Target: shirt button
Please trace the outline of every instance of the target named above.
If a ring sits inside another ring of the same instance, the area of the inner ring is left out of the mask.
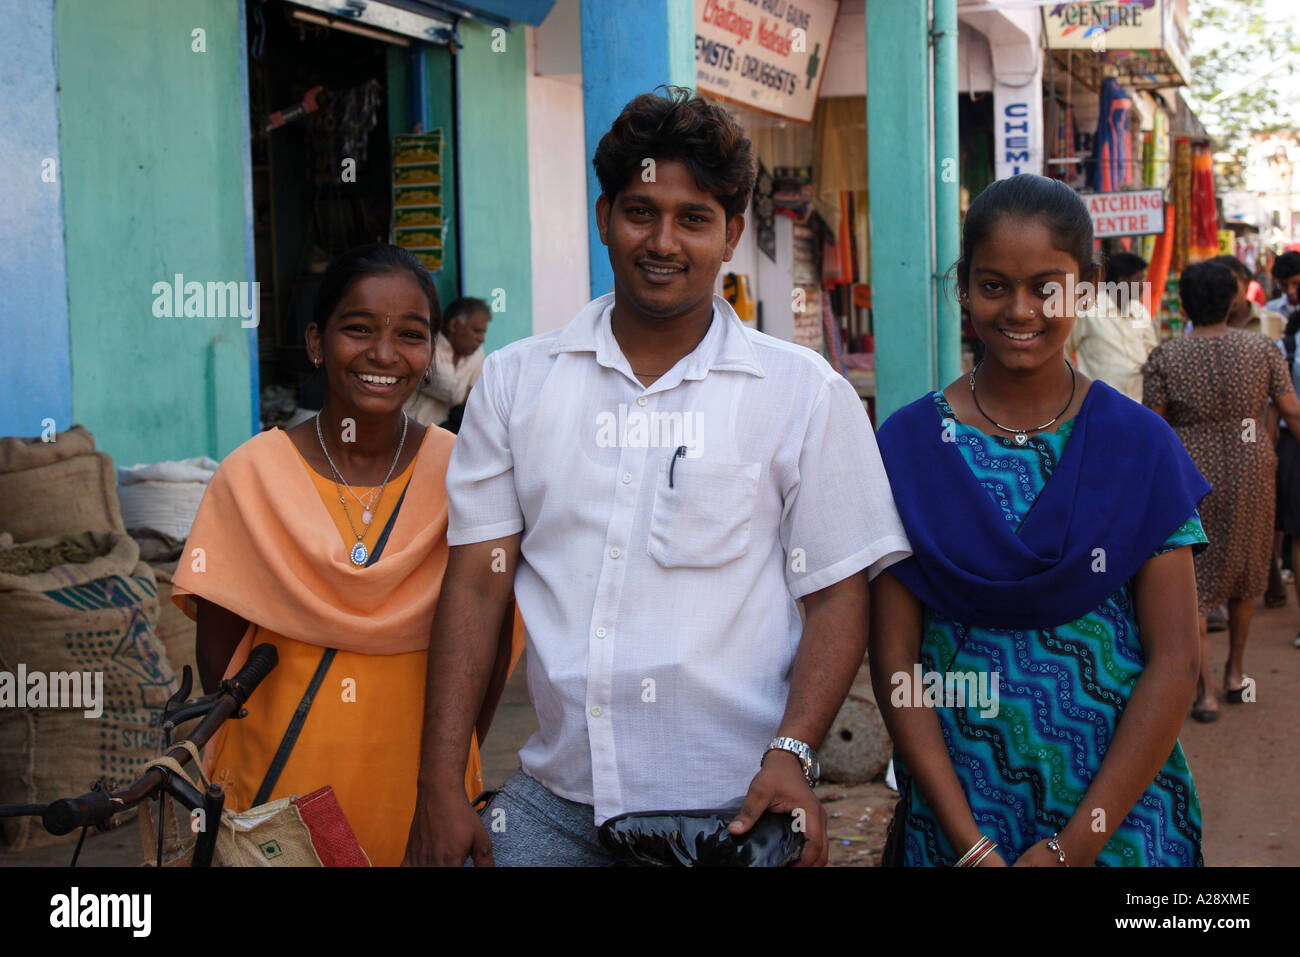
[[[598,627],[595,631],[595,636],[598,638],[603,638],[607,635],[606,629],[602,627]]]
[[[602,710],[599,706],[595,706],[591,708],[590,712],[593,717],[598,717],[602,714]]]
[[[647,397],[643,396],[637,397],[637,403],[639,406],[643,406],[647,405],[648,401]]]
[[[614,559],[619,558],[621,554],[621,550],[617,547],[613,547],[610,551],[610,557]]]
[[[622,479],[623,483],[627,484],[631,482],[633,477],[631,473],[629,472],[623,474]]]

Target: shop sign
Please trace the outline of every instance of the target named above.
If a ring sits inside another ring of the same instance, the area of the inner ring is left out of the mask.
[[[1006,88],[996,83],[994,92],[995,124],[995,172],[998,179],[1007,178],[1025,172],[1041,172],[1041,134],[1035,117],[1041,113],[1041,102],[1035,94],[1020,88]]]
[[[703,93],[796,121],[812,122],[840,0],[695,0],[695,41],[696,87]]]
[[[1163,190],[1155,189],[1081,194],[1091,213],[1096,238],[1158,234],[1165,232]]]
[[[1190,75],[1185,19],[1174,0],[1094,0],[1094,2],[1068,2],[1051,4],[1044,7],[1045,36],[1049,49],[1072,50],[1090,50],[1099,54],[1119,54],[1118,58],[1106,56],[1107,60],[1125,66],[1126,54],[1142,50],[1150,55],[1145,62],[1132,64],[1124,73],[1167,73],[1160,85],[1182,85]]]
[[[1163,39],[1162,0],[1097,0],[1097,2],[1071,2],[1052,4],[1046,8],[1045,26],[1048,46],[1053,49],[1089,49],[1101,51],[1107,49],[1152,49],[1161,47]]]

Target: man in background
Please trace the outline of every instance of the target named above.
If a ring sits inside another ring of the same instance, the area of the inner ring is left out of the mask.
[[[1284,319],[1289,321],[1300,303],[1300,252],[1286,251],[1276,258],[1272,268],[1272,275],[1279,288],[1279,296],[1268,302],[1266,307],[1282,315]]]
[[[454,433],[458,432],[469,392],[481,374],[485,356],[483,344],[491,314],[486,301],[465,296],[450,303],[443,314],[442,323],[434,343],[434,360],[428,377],[406,406],[407,413],[420,424],[440,426]]]
[[[1230,327],[1263,334],[1273,341],[1282,337],[1285,320],[1283,316],[1269,308],[1261,307],[1248,297],[1252,276],[1248,267],[1237,257],[1229,254],[1216,257],[1208,261],[1224,265],[1233,273],[1238,285],[1238,293],[1228,312],[1227,322]]]
[[[1138,403],[1142,401],[1142,368],[1150,352],[1159,342],[1150,315],[1143,304],[1140,290],[1146,276],[1147,262],[1134,254],[1121,252],[1108,257],[1106,282],[1088,308],[1079,312],[1066,345],[1066,354],[1075,353],[1077,370],[1090,378],[1102,380]]]

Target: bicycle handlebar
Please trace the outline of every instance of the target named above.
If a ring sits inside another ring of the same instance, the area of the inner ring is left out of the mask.
[[[42,813],[42,824],[49,833],[59,835],[69,833],[77,828],[100,824],[121,811],[134,806],[165,783],[166,771],[152,766],[143,776],[126,788],[117,791],[93,790],[76,798],[67,798],[51,802]],[[258,686],[278,663],[278,655],[273,645],[264,643],[253,649],[245,665],[231,678],[223,682],[221,696],[190,736],[195,745],[202,747],[217,729],[231,714],[239,711]],[[167,753],[182,765],[192,757],[186,748],[174,748]]]

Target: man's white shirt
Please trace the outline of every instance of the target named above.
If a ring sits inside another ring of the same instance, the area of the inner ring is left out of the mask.
[[[712,323],[701,344],[647,388],[637,381],[610,328],[613,294],[592,301],[566,327],[508,345],[488,356],[468,406],[448,468],[449,540],[453,547],[523,533],[514,592],[527,629],[527,679],[540,727],[519,754],[523,769],[561,797],[594,806],[596,823],[625,812],[737,807],[782,716],[802,629],[795,600],[867,568],[871,576],[911,553],[868,420],[854,389],[815,352],[745,328],[724,298],[715,297]]]

